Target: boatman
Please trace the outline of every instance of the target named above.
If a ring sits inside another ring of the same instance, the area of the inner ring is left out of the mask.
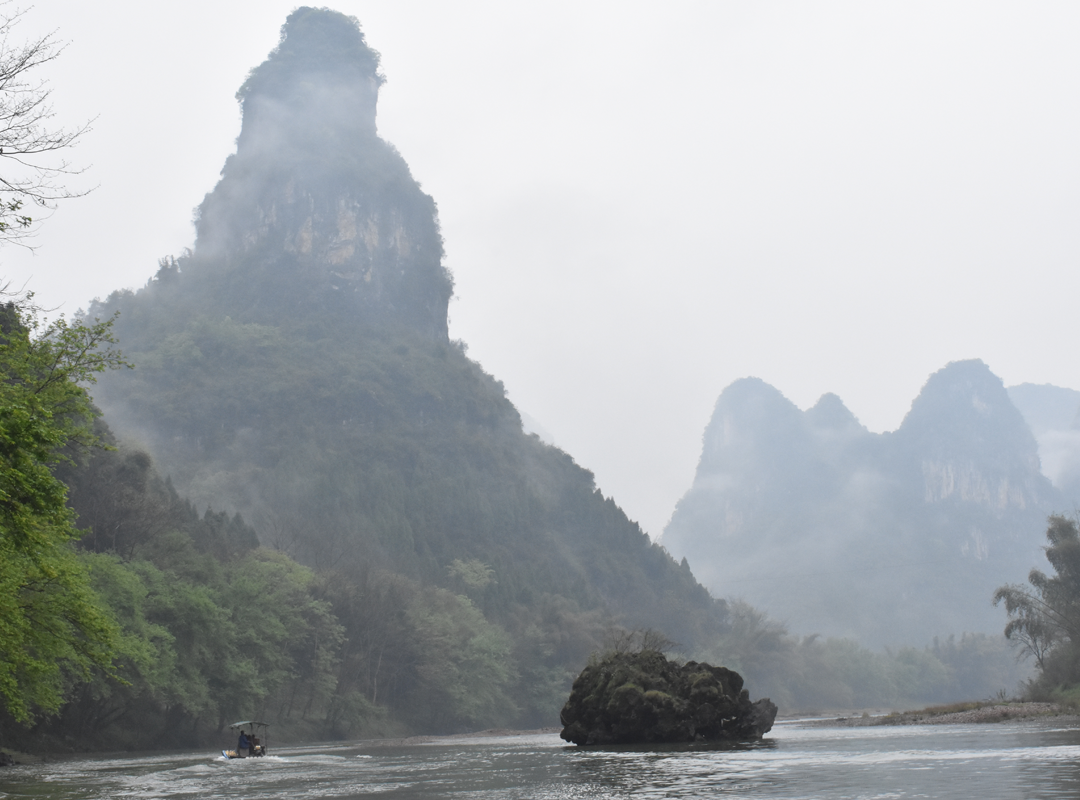
[[[241,730],[237,747],[237,754],[243,758],[242,751],[251,749],[251,744],[247,736],[245,731]]]

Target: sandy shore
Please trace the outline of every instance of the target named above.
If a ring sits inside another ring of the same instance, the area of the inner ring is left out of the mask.
[[[994,723],[1007,721],[1046,717],[1059,717],[1080,724],[1080,718],[1075,710],[1055,703],[1024,702],[988,704],[973,708],[954,711],[932,708],[923,710],[876,716],[868,715],[825,719],[808,721],[803,724],[826,727],[856,727],[889,725]]]
[[[406,746],[482,738],[499,737],[530,736],[534,735],[557,734],[561,731],[561,726],[528,730],[502,729],[489,729],[475,732],[443,735],[420,735],[400,738],[364,740],[360,743],[365,746],[388,747]]]

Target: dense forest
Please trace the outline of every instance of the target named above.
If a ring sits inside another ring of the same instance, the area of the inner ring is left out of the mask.
[[[0,350],[5,408],[43,402],[31,416],[0,416],[4,492],[14,498],[32,471],[41,486],[11,517],[35,531],[48,513],[50,561],[5,532],[1,602],[8,602],[0,635],[0,743],[7,747],[148,748],[216,744],[229,721],[264,717],[291,739],[554,725],[573,679],[593,653],[637,630],[655,630],[685,654],[742,671],[752,692],[793,710],[924,702],[1013,690],[1020,676],[1002,639],[974,634],[876,654],[847,639],[797,636],[746,604],[718,599],[595,487],[593,476],[565,453],[526,433],[502,386],[447,336],[446,311],[453,283],[444,266],[435,202],[420,190],[402,157],[375,132],[380,62],[353,19],[324,9],[300,8],[288,16],[279,44],[238,92],[245,120],[236,148],[198,212],[195,249],[163,260],[143,288],[96,301],[81,321],[43,326],[25,297],[11,304]],[[45,381],[53,394],[33,392],[64,352],[97,359]],[[56,602],[78,602],[57,629]]]

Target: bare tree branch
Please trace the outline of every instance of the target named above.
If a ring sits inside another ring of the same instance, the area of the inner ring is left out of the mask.
[[[0,3],[0,243],[15,243],[30,247],[26,240],[32,236],[35,218],[25,206],[32,206],[49,211],[55,209],[57,201],[86,195],[87,191],[72,190],[65,185],[65,178],[83,173],[83,169],[74,167],[65,159],[54,157],[57,153],[74,147],[82,136],[90,130],[90,121],[75,129],[56,128],[52,123],[55,116],[50,100],[51,91],[45,79],[37,77],[39,68],[58,58],[65,48],[54,32],[27,42],[15,42],[13,32],[25,11],[9,9],[9,1]]]

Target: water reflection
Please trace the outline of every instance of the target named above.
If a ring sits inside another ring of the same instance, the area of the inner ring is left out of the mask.
[[[226,761],[206,753],[163,754],[133,758],[82,759],[0,770],[0,798],[66,799],[256,797],[266,800],[278,798],[481,798],[555,800],[623,798],[827,798],[831,800],[901,798],[1072,798],[1080,796],[1080,730],[1048,721],[975,726],[833,729],[779,724],[765,743],[737,746],[689,746],[654,748],[581,749],[566,745],[554,735],[446,740],[420,745],[388,747],[366,742],[280,749],[268,758]]]

